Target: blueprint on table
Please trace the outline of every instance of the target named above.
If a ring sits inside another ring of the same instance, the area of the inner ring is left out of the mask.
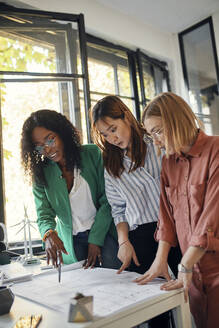
[[[128,306],[152,297],[166,293],[165,291],[161,291],[160,286],[164,282],[158,279],[146,285],[138,285],[132,281],[141,275],[133,272],[124,272],[120,274],[116,274],[117,270],[98,268],[84,270],[83,268],[62,273],[62,278],[61,283],[58,283],[58,275],[57,273],[45,275],[45,274],[35,276],[33,280],[17,285],[12,286],[12,291],[17,295],[31,300],[55,310],[67,313],[69,306],[70,298],[74,297],[76,293],[83,293],[85,296],[94,295],[94,315],[99,316],[105,316],[118,311]]]

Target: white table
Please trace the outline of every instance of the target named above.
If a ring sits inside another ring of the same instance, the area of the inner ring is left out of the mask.
[[[66,314],[52,310],[29,300],[26,300],[16,295],[14,303],[9,314],[0,316],[0,328],[12,328],[14,323],[17,321],[20,316],[34,314],[42,314],[43,318],[38,328],[81,328],[99,328],[103,327],[110,328],[129,328],[148,320],[158,315],[171,309],[176,309],[176,320],[177,318],[176,327],[179,328],[191,328],[191,316],[188,303],[184,302],[183,290],[176,290],[153,297],[124,308],[119,311],[105,317],[99,318],[94,318],[93,321],[85,323],[68,323]],[[37,270],[35,269],[30,270],[28,267],[28,272]]]
[[[100,319],[96,318],[94,321],[86,323],[68,323],[67,318],[63,318],[63,314],[46,308],[35,303],[23,299],[19,297],[15,297],[14,303],[9,314],[0,316],[0,328],[12,328],[13,325],[20,316],[34,314],[42,314],[43,319],[38,328],[77,328],[98,328],[102,327],[111,328],[132,327],[140,323],[150,319],[157,315],[161,314],[161,313],[171,309],[176,308],[177,312],[177,322],[176,324],[177,328],[191,328],[191,317],[188,304],[184,302],[183,291],[172,291],[167,294],[142,302],[134,306],[130,306],[124,310]]]

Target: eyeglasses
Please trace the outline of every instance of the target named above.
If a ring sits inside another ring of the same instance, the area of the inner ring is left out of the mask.
[[[155,137],[159,139],[159,137],[160,139],[163,133],[164,128],[163,127],[158,130],[153,132],[152,131],[150,135],[152,138],[156,138]]]
[[[45,145],[39,146],[40,145],[35,146],[35,151],[42,155],[44,152],[45,147],[51,147],[55,146],[55,135],[54,137],[50,137],[50,139],[47,139],[44,144]]]

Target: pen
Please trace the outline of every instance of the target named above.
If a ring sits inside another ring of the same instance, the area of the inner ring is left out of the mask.
[[[0,272],[0,285],[3,285],[4,275],[4,274],[1,270]]]
[[[57,261],[58,259],[58,281],[60,284],[61,280],[61,261],[59,255]]]
[[[99,265],[101,268],[102,266],[102,262],[101,255],[98,255]]]

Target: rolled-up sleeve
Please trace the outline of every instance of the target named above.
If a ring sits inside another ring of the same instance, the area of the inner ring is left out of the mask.
[[[159,218],[156,231],[155,234],[155,238],[158,242],[160,240],[168,242],[171,246],[175,247],[178,243],[174,219],[171,212],[171,206],[168,200],[165,188],[165,180],[164,175],[162,169],[161,175],[161,179],[160,186],[161,190],[160,195],[160,205]]]
[[[108,201],[111,207],[112,215],[113,218],[116,225],[122,222],[127,222],[125,215],[126,206],[126,202],[125,201],[121,196],[113,184],[112,179],[109,174],[105,171],[105,190]]]

